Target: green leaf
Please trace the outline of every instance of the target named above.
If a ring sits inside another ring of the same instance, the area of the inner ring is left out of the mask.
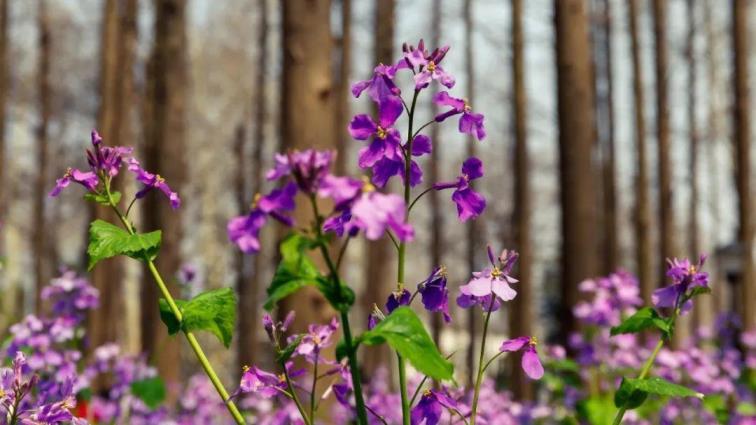
[[[659,330],[666,335],[670,332],[670,324],[663,318],[651,307],[646,307],[639,310],[634,314],[623,321],[620,325],[611,328],[611,335],[613,336],[619,334],[638,333],[648,329],[655,328]]]
[[[234,291],[229,288],[221,288],[204,292],[188,301],[178,299],[174,300],[182,314],[182,322],[178,321],[165,299],[159,299],[160,315],[161,319],[167,327],[170,335],[176,334],[179,330],[190,331],[202,330],[212,332],[228,349],[230,346],[236,319],[237,301]]]
[[[631,409],[639,406],[645,401],[647,394],[654,394],[662,396],[679,397],[692,397],[703,398],[704,395],[686,387],[673,383],[658,377],[652,377],[643,379],[628,378],[624,378],[620,387],[615,396],[615,405],[618,407],[624,407]]]
[[[107,196],[107,194],[98,194],[89,192],[84,195],[84,199],[88,201],[97,203],[103,205],[110,206],[110,201]],[[121,193],[116,191],[111,192],[111,197],[114,204],[118,204],[121,199]]]
[[[278,363],[284,363],[289,360],[300,343],[304,335],[299,335],[290,343],[289,343],[285,349],[279,352],[276,359]]]
[[[588,399],[583,400],[577,405],[577,409],[581,417],[587,421],[590,425],[610,425],[616,410],[611,401],[607,396],[595,396]]]
[[[442,356],[420,320],[411,308],[402,306],[395,310],[371,330],[364,333],[358,338],[358,343],[363,343],[369,345],[375,345],[386,342],[421,373],[438,380],[453,380],[453,365]]]
[[[306,251],[312,247],[312,241],[296,233],[288,236],[282,241],[279,248],[281,255],[281,259],[270,285],[267,290],[268,297],[263,307],[270,312],[279,301],[294,293],[306,285],[318,285],[318,279],[322,277],[311,259],[307,256]]]
[[[704,397],[702,404],[704,408],[715,416],[718,422],[724,424],[729,423],[729,419],[730,413],[727,403],[726,399],[721,395],[708,395]]]
[[[166,394],[166,388],[161,378],[156,377],[135,381],[131,383],[131,393],[145,403],[150,409],[154,409],[160,405],[165,400]]]
[[[236,319],[237,301],[234,291],[230,288],[221,288],[203,292],[180,307],[183,314],[182,328],[187,331],[204,330],[213,333],[228,349],[230,346]]]
[[[161,240],[161,231],[156,231],[144,234],[131,234],[123,229],[105,221],[99,219],[91,222],[89,232],[90,240],[87,252],[89,256],[89,261],[88,270],[92,269],[96,263],[104,259],[110,258],[119,255],[126,255],[132,258],[140,260],[150,260],[155,258],[160,246]]]
[[[699,295],[712,293],[711,288],[702,286],[697,286],[692,289],[687,297],[689,299],[697,296]]]
[[[178,320],[165,299],[161,298],[159,301],[160,317],[162,322],[166,325],[168,329],[169,335],[173,335],[177,333],[181,330],[181,324]],[[187,302],[187,301],[179,299],[174,300],[180,311]]]

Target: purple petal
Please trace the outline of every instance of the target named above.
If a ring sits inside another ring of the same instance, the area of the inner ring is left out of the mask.
[[[484,197],[478,193],[469,188],[464,190],[456,190],[452,196],[452,200],[457,204],[458,216],[461,222],[476,218],[482,213],[486,206],[486,201]]]
[[[523,355],[521,364],[523,369],[528,376],[532,379],[537,380],[541,378],[544,374],[544,370],[542,365],[537,354],[535,347],[531,346],[526,349]]]
[[[481,160],[475,157],[470,157],[463,163],[462,168],[462,174],[468,178],[468,180],[474,180],[479,178],[483,176],[483,164]]]
[[[413,139],[412,148],[412,156],[421,156],[425,154],[430,154],[432,151],[432,145],[430,137],[421,134],[417,136]]]
[[[350,123],[348,129],[351,136],[358,140],[366,140],[375,133],[377,129],[377,125],[369,115],[365,114],[359,114],[354,117]]]
[[[393,96],[389,96],[381,99],[379,107],[379,123],[382,128],[386,129],[391,128],[403,111],[403,106],[401,100],[397,97]]]
[[[519,351],[529,343],[531,337],[524,336],[511,339],[503,342],[498,351],[505,352],[512,352]]]

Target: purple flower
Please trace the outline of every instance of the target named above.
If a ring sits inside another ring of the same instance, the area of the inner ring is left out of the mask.
[[[473,273],[474,278],[470,280],[467,285],[460,287],[460,292],[464,295],[478,297],[482,297],[494,294],[503,301],[509,301],[515,298],[517,292],[509,286],[518,281],[509,275],[512,267],[517,258],[518,254],[513,251],[504,250],[498,260],[498,265],[497,265],[492,251],[489,245],[488,250],[488,254],[492,267],[486,268],[482,271]]]
[[[65,173],[61,178],[56,180],[56,186],[49,194],[49,196],[54,197],[58,196],[63,189],[69,186],[72,181],[83,185],[88,190],[93,192],[99,183],[99,180],[96,174],[92,172],[86,172],[73,168],[69,167]]]
[[[136,193],[135,197],[138,199],[142,198],[153,189],[157,188],[169,199],[171,206],[174,210],[179,208],[181,204],[181,201],[178,194],[171,189],[165,181],[165,179],[158,174],[154,174],[147,171],[142,168],[138,160],[134,158],[129,158],[128,163],[128,169],[135,174],[137,180],[145,185],[144,187]]]
[[[447,323],[451,320],[448,309],[448,299],[447,276],[446,269],[443,265],[435,268],[427,279],[418,285],[418,290],[421,295],[422,302],[426,310],[433,312],[442,312]]]
[[[390,313],[400,306],[405,306],[410,304],[411,294],[408,290],[402,288],[395,291],[392,291],[387,300],[385,306],[388,313]]]
[[[259,233],[269,216],[288,226],[293,224],[292,219],[283,213],[291,211],[295,208],[294,197],[297,191],[296,183],[291,182],[282,188],[274,190],[266,196],[257,196],[252,209],[248,215],[232,218],[227,225],[227,232],[230,240],[237,245],[243,253],[256,253],[260,250]]]
[[[401,90],[396,86],[393,80],[396,73],[396,67],[380,64],[374,68],[373,76],[367,80],[359,81],[351,86],[351,90],[353,95],[358,98],[366,90],[373,101],[379,104],[383,98],[400,96]]]
[[[303,151],[296,150],[288,152],[285,154],[275,154],[275,167],[269,171],[265,177],[269,180],[276,180],[288,175],[292,175],[300,190],[307,194],[311,194],[316,192],[320,186],[322,181],[328,174],[333,160],[336,155],[335,151],[319,151],[312,149],[308,149]]]
[[[456,115],[461,114],[459,122],[459,132],[472,135],[479,140],[483,140],[486,134],[483,122],[485,117],[481,114],[472,112],[471,108],[466,100],[452,97],[445,91],[441,91],[434,96],[434,102],[438,105],[451,107],[451,109],[436,116],[435,119],[436,122],[441,122],[450,117]]]
[[[403,154],[401,146],[401,137],[399,131],[393,127],[397,119],[401,115],[403,108],[401,101],[394,96],[381,99],[379,106],[379,118],[376,123],[368,114],[360,114],[354,117],[349,125],[349,132],[356,140],[366,140],[372,138],[370,145],[360,150],[359,157],[359,166],[364,169],[374,166],[380,159],[385,158],[392,160],[397,159],[403,159]]]
[[[354,203],[351,212],[351,219],[350,224],[355,227],[364,230],[366,238],[370,240],[379,240],[385,232],[390,230],[399,241],[411,241],[414,237],[414,229],[406,220],[406,206],[403,199],[399,196],[394,194],[384,194],[377,192],[367,192]]]
[[[102,172],[110,177],[114,177],[118,174],[124,159],[124,156],[129,155],[133,152],[133,148],[116,146],[111,147],[103,146],[102,139],[96,130],[92,130],[91,135],[93,150],[87,150],[87,160],[93,172],[98,174]]]
[[[403,181],[406,181],[404,152],[407,150],[403,149],[400,156],[395,156],[391,158],[385,157],[380,159],[373,167],[373,173],[372,182],[379,187],[384,187],[392,176],[399,175]],[[413,139],[412,150],[412,156],[420,156],[432,152],[432,146],[430,138],[424,135],[418,135]],[[416,161],[412,160],[410,164],[410,176],[409,183],[412,188],[422,182],[422,170]]]
[[[456,182],[443,182],[437,183],[433,186],[435,190],[455,189],[452,195],[452,200],[457,205],[458,217],[463,222],[468,220],[477,218],[484,210],[486,206],[486,201],[484,197],[473,189],[470,185],[470,181],[477,179],[483,176],[483,166],[482,161],[475,157],[471,157],[464,162],[462,168],[461,173]]]
[[[339,326],[338,320],[334,317],[329,324],[323,325],[310,324],[308,328],[308,332],[303,335],[301,340],[294,353],[300,355],[312,363],[317,363],[321,349],[330,346],[331,342],[331,337],[337,330]],[[297,336],[292,336],[289,340],[294,340]]]
[[[501,307],[501,301],[496,296],[488,295],[481,297],[465,294],[460,294],[456,301],[458,306],[465,309],[479,305],[485,311],[489,311],[489,307],[491,312],[496,311]]]
[[[424,42],[421,38],[417,48],[405,45],[403,46],[404,58],[396,67],[409,68],[413,70],[417,67],[419,71],[414,75],[415,89],[418,90],[428,87],[431,81],[436,80],[448,88],[452,88],[455,83],[454,77],[449,74],[439,65],[449,50],[448,46],[436,49],[430,54],[425,49]]]
[[[318,195],[323,198],[327,198],[333,200],[335,210],[342,210],[350,205],[360,194],[363,188],[364,182],[360,180],[349,177],[338,177],[330,174],[325,176],[318,190]]]
[[[538,356],[536,348],[537,340],[535,337],[530,337],[524,336],[504,341],[501,346],[499,351],[504,352],[514,352],[523,350],[523,354],[521,364],[524,371],[531,379],[539,379],[544,375],[544,370]]]
[[[266,398],[271,398],[285,390],[286,386],[286,381],[280,377],[268,372],[262,370],[253,365],[252,367],[245,367],[242,376],[238,393],[254,393]]]
[[[454,411],[458,411],[458,405],[456,401],[441,391],[431,390],[426,390],[418,403],[411,411],[411,425],[418,425],[423,424],[428,425],[435,425],[439,423],[444,409]]]
[[[708,288],[708,273],[700,271],[704,264],[706,259],[706,255],[701,255],[698,264],[693,264],[687,259],[680,260],[676,259],[667,259],[668,269],[667,274],[674,283],[666,287],[658,289],[652,294],[652,300],[655,306],[661,308],[681,308],[681,312],[686,312],[692,308],[692,303],[689,299],[689,289],[700,287]]]

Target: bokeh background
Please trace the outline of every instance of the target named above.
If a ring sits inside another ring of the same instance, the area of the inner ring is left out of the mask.
[[[431,131],[436,150],[424,166],[435,169],[439,179],[453,179],[467,153],[485,158],[486,174],[477,187],[490,201],[483,218],[473,225],[461,225],[445,192],[412,213],[418,236],[409,251],[408,285],[422,280],[439,263],[447,266],[453,291],[486,262],[485,244],[521,250],[519,298],[491,325],[498,336],[531,334],[562,343],[574,325],[571,308],[579,298],[578,282],[622,268],[638,274],[647,302],[652,289],[663,284],[664,257],[708,255],[713,292],[682,325],[681,340],[723,312],[737,312],[751,328],[756,320],[754,281],[753,163],[753,83],[756,6],[752,0],[284,0],[0,0],[0,306],[0,338],[7,336],[7,325],[42,307],[36,294],[63,267],[86,270],[86,225],[93,218],[108,214],[89,205],[72,189],[54,201],[46,195],[68,165],[82,166],[91,128],[98,128],[108,144],[133,145],[150,169],[159,170],[185,201],[179,212],[170,212],[162,199],[150,198],[135,207],[139,227],[164,229],[164,243],[158,264],[180,297],[207,287],[235,286],[240,294],[239,328],[231,351],[207,337],[211,355],[229,379],[248,363],[271,363],[265,337],[259,326],[263,293],[275,264],[277,231],[268,231],[261,255],[242,258],[226,239],[226,221],[246,211],[255,193],[272,188],[261,176],[279,149],[315,147],[339,149],[344,172],[358,174],[356,154],[361,145],[348,137],[346,127],[353,114],[372,111],[369,100],[351,98],[350,83],[369,76],[375,63],[397,61],[403,42],[452,46],[444,65],[457,79],[455,90],[486,116],[487,138],[481,142],[468,141],[450,122]],[[137,261],[109,260],[88,275],[102,293],[102,308],[89,319],[91,346],[115,340],[132,353],[146,351],[169,383],[197,369],[183,342],[168,338],[157,316],[156,289]],[[388,242],[353,245],[345,264],[346,281],[359,293],[353,320],[362,329],[373,303],[381,304],[394,286],[394,254]],[[455,352],[461,376],[466,376],[481,319],[477,312],[459,311],[449,326],[429,317],[428,324],[445,352]],[[287,304],[298,312],[300,327],[309,320],[325,321],[331,313],[323,301],[306,294]],[[364,366],[369,370],[390,359],[385,351],[365,351]],[[419,121],[426,122],[434,112],[428,95],[422,104]],[[196,270],[197,278],[186,284],[181,271]],[[132,195],[138,188],[126,185],[122,190]]]

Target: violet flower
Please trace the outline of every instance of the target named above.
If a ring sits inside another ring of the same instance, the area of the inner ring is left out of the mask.
[[[449,323],[451,320],[448,309],[448,298],[447,277],[446,269],[443,265],[435,268],[427,279],[418,285],[418,291],[421,295],[422,302],[426,310],[433,312],[439,312],[443,313],[445,322]]]
[[[509,275],[518,255],[515,251],[504,250],[498,259],[498,264],[496,263],[493,252],[490,246],[487,248],[488,256],[492,266],[481,271],[473,273],[474,278],[470,280],[467,285],[460,287],[460,292],[464,295],[479,297],[494,295],[504,301],[509,301],[515,298],[517,292],[509,286],[518,281]]]
[[[403,45],[404,57],[397,65],[397,68],[409,68],[413,70],[418,69],[414,76],[415,86],[415,90],[420,90],[427,87],[431,81],[436,80],[448,88],[452,88],[455,84],[455,78],[449,74],[439,65],[449,50],[448,46],[435,49],[431,54],[425,48],[424,42],[422,38],[416,47]]]
[[[486,206],[486,202],[485,198],[471,187],[470,182],[483,176],[483,166],[482,161],[475,157],[471,157],[464,162],[462,168],[461,173],[456,182],[442,182],[434,184],[433,188],[436,190],[455,189],[452,195],[452,200],[457,205],[458,217],[462,222],[477,218],[484,210]]]
[[[373,173],[372,182],[379,187],[384,187],[392,176],[399,175],[406,184],[405,153],[406,149],[403,149],[400,156],[384,157],[377,161],[373,167]],[[411,156],[418,157],[429,153],[433,150],[430,138],[424,135],[418,135],[413,140]],[[411,160],[410,165],[409,186],[414,187],[422,182],[423,171],[415,160]]]
[[[65,173],[61,178],[56,180],[56,186],[50,191],[49,196],[54,197],[58,196],[63,189],[69,186],[72,181],[80,184],[85,187],[89,192],[94,191],[99,183],[99,179],[95,173],[91,172],[86,172],[73,168],[69,167]]]
[[[367,80],[359,81],[351,86],[351,93],[357,98],[366,90],[371,99],[377,103],[388,97],[395,97],[400,95],[401,91],[396,85],[393,80],[396,73],[397,67],[380,64],[374,68],[373,76]]]
[[[390,313],[400,306],[406,306],[410,304],[411,296],[412,295],[407,289],[401,288],[391,292],[389,296],[385,305],[387,312]]]
[[[271,398],[286,390],[287,385],[285,379],[281,376],[276,375],[262,370],[253,365],[252,367],[245,367],[242,376],[237,394],[254,393],[266,398]]]
[[[652,294],[652,300],[655,306],[659,308],[680,308],[682,313],[689,311],[692,307],[692,303],[688,298],[690,295],[688,291],[698,287],[708,288],[708,273],[700,271],[704,264],[706,259],[706,255],[701,255],[698,264],[693,264],[687,259],[680,260],[676,259],[667,259],[668,267],[667,276],[670,277],[673,283],[666,287],[658,289]]]
[[[458,403],[453,399],[441,391],[433,390],[426,390],[418,403],[411,411],[411,425],[418,425],[422,424],[429,425],[437,425],[440,421],[444,409],[451,411],[458,411]]]
[[[535,337],[530,337],[524,336],[504,341],[501,346],[499,351],[504,352],[510,352],[523,351],[521,365],[525,373],[532,379],[540,379],[544,374],[544,370],[538,356],[536,348],[537,340]]]
[[[291,182],[282,188],[274,190],[266,196],[256,196],[251,212],[247,215],[233,218],[227,223],[227,232],[230,240],[237,245],[243,253],[256,253],[260,250],[259,233],[269,216],[288,226],[293,225],[293,220],[284,214],[295,209],[294,198],[297,192],[297,187],[295,183]]]
[[[87,150],[87,160],[93,172],[98,174],[103,173],[111,177],[115,177],[118,173],[126,155],[131,155],[134,149],[130,147],[113,146],[111,147],[103,145],[101,137],[96,130],[92,130],[91,135],[93,150]]]
[[[450,106],[451,110],[438,114],[435,118],[435,122],[441,122],[450,117],[456,115],[461,114],[459,122],[459,130],[461,133],[473,135],[479,140],[484,140],[486,133],[484,126],[484,118],[483,114],[472,112],[471,106],[466,100],[450,96],[447,91],[441,91],[435,95],[433,100],[437,105],[444,106]]]
[[[310,324],[308,328],[308,332],[303,335],[301,340],[295,351],[295,354],[302,356],[308,361],[314,364],[319,361],[319,354],[322,349],[331,345],[331,337],[337,330],[339,326],[338,320],[334,317],[331,322],[325,325],[320,325]],[[291,336],[290,342],[297,338],[295,336]]]
[[[399,131],[393,126],[403,110],[402,102],[397,98],[391,96],[381,99],[379,106],[379,118],[377,122],[367,114],[356,115],[349,124],[349,134],[357,140],[366,140],[372,138],[370,145],[360,150],[359,157],[359,166],[364,169],[372,167],[383,158],[391,160],[401,159],[403,161],[403,154],[401,146],[401,137]]]
[[[364,230],[366,238],[370,240],[379,240],[388,230],[392,231],[398,241],[411,241],[414,237],[414,229],[407,221],[405,204],[403,199],[395,194],[385,194],[377,192],[370,192],[365,194],[355,202],[351,211],[352,217],[350,223],[357,228]]]
[[[335,151],[319,151],[312,149],[308,149],[303,151],[295,150],[282,154],[275,154],[275,166],[266,175],[267,180],[277,180],[285,176],[292,175],[300,190],[307,194],[311,194],[316,193],[322,181],[328,175],[333,160],[337,154]]]
[[[135,197],[138,199],[144,198],[152,189],[158,189],[169,199],[172,209],[177,209],[181,206],[181,201],[178,194],[172,190],[163,177],[158,174],[154,174],[147,171],[142,168],[138,160],[134,158],[128,158],[128,169],[135,174],[137,181],[143,183],[144,187],[136,193]]]

